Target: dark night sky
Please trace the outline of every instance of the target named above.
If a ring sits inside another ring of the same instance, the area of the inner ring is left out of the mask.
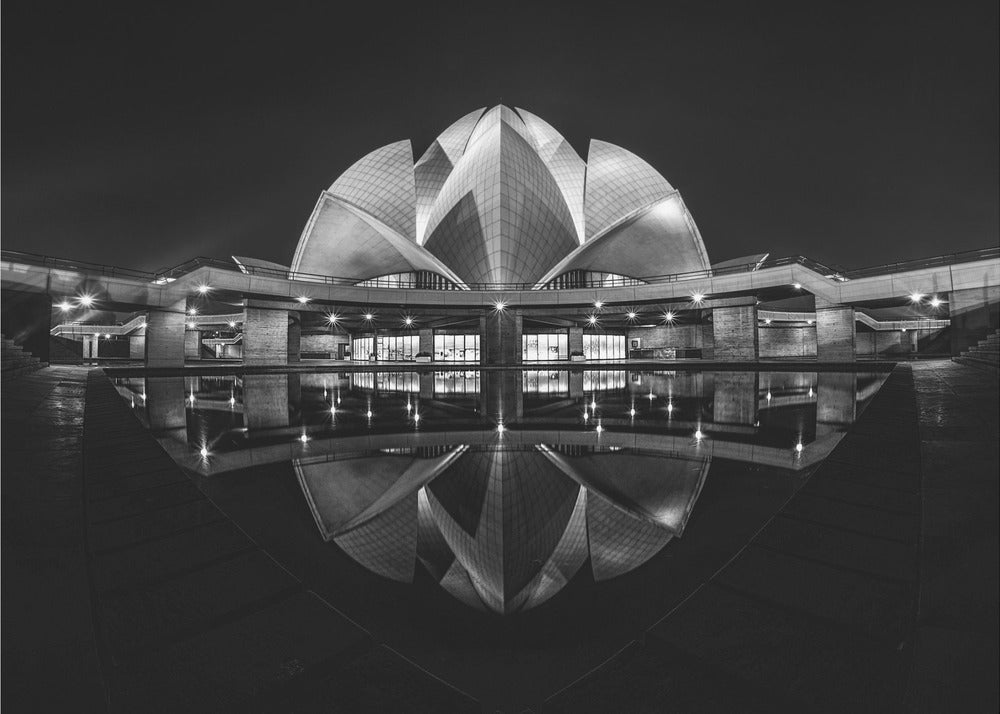
[[[332,1],[294,12],[275,2],[271,13],[255,14],[246,2],[208,11],[199,5],[135,3],[116,9],[85,2],[63,9],[41,2],[3,4],[3,247],[149,269],[173,265],[195,255],[252,255],[287,263],[318,194],[357,158],[389,142],[410,137],[418,157],[441,129],[474,108],[500,102],[532,110],[560,130],[584,157],[590,137],[625,146],[648,161],[681,190],[698,223],[713,261],[755,252],[804,255],[849,267],[995,245],[998,239],[998,25],[996,0],[932,4],[822,3],[723,5],[709,2],[605,3],[602,10],[492,2],[485,7],[413,1],[402,14],[383,2],[361,2],[349,10]]]

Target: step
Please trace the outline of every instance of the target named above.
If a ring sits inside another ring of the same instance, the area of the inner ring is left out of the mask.
[[[44,363],[39,363],[35,365],[25,366],[9,369],[5,369],[0,372],[2,381],[6,382],[16,378],[40,370],[48,365]]]
[[[0,363],[2,363],[2,368],[5,369],[34,364],[41,362],[37,358],[27,353],[26,355],[18,357],[4,357]]]
[[[1000,363],[989,362],[974,357],[960,356],[952,358],[954,362],[978,369],[991,372],[995,374],[1000,374]]]

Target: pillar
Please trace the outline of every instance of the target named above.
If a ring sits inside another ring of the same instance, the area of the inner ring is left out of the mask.
[[[428,328],[419,329],[419,338],[418,351],[427,353],[433,357],[434,353],[434,337],[433,330]]]
[[[742,371],[740,372],[720,372],[715,374],[714,385],[713,416],[715,422],[721,424],[753,425],[758,419],[758,373],[754,371]]]
[[[713,307],[712,335],[714,352],[714,359],[722,361],[758,361],[758,341],[757,308],[755,303],[747,305]]]
[[[163,378],[152,377],[145,380],[145,406],[151,429],[157,431],[186,428],[186,413],[184,377],[179,376]]]
[[[292,311],[288,311],[287,341],[286,358],[288,363],[300,362],[301,358],[301,313]]]
[[[145,363],[147,367],[183,367],[185,354],[186,299],[181,299],[169,307],[150,310],[147,316],[145,344]]]
[[[129,353],[130,359],[136,360],[140,360],[144,359],[145,353],[145,341],[146,339],[144,334],[132,334],[129,338]]]
[[[583,354],[583,328],[579,327],[570,327],[568,333],[568,346],[569,354],[571,355],[575,352]]]
[[[521,310],[506,309],[506,310],[491,310],[480,319],[480,348],[482,365],[494,365],[519,366],[522,362],[522,347],[523,319]]]
[[[184,336],[184,353],[185,359],[201,359],[202,336],[201,331],[196,329],[186,329]]]
[[[699,325],[700,335],[700,346],[702,359],[710,360],[715,358],[714,345],[714,325],[706,319],[706,315],[702,314],[700,318],[701,321]]]
[[[249,306],[245,309],[243,347],[244,365],[283,365],[288,363],[289,333],[289,315],[287,310],[258,308]]]
[[[816,296],[816,322],[817,360],[821,362],[853,362],[855,358],[855,316],[853,306],[830,303]]]
[[[817,376],[816,418],[817,426],[817,437],[827,433],[843,431],[854,423],[856,415],[857,374],[853,372],[820,372]]]
[[[256,429],[287,427],[289,423],[289,374],[266,374],[264,375],[245,375],[243,379],[243,402],[245,406],[245,424],[251,432]]]
[[[419,396],[423,399],[432,399],[434,395],[434,379],[435,373],[430,371],[423,371],[419,373]]]

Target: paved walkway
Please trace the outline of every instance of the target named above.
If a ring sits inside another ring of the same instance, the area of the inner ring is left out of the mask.
[[[142,430],[101,373],[80,368],[49,368],[3,388],[3,545],[4,703],[17,711],[123,711],[236,710],[293,711],[479,710],[481,706],[402,659],[311,592],[222,514]],[[625,650],[531,711],[663,711],[996,711],[998,390],[996,377],[948,362],[899,365],[844,440],[799,493],[720,571]]]

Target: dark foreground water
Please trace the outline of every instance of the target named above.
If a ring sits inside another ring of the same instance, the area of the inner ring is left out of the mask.
[[[883,382],[886,373],[557,371],[319,373],[118,379],[116,387],[171,455],[226,514],[283,565],[344,614],[425,669],[481,699],[504,702],[516,685],[518,699],[542,700],[603,661],[667,613],[734,556],[789,499],[838,442]]]

